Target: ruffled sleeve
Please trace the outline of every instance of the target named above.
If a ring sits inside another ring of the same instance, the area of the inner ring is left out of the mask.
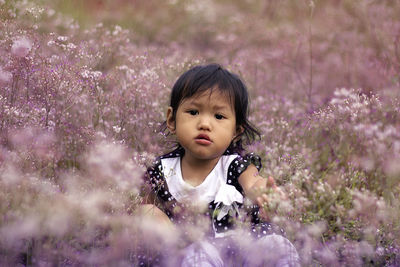
[[[151,186],[154,192],[157,193],[161,190],[162,190],[165,184],[164,179],[162,172],[162,167],[160,159],[157,159],[153,164],[152,166],[147,169],[147,171],[146,175],[148,180],[147,181]]]
[[[243,156],[238,155],[236,159],[233,160],[228,169],[227,182],[227,184],[232,185],[242,194],[244,193],[242,188],[238,180],[240,175],[247,169],[250,164],[252,164],[256,167],[259,172],[262,169],[261,158],[257,155],[253,153],[250,153]]]
[[[162,167],[158,158],[157,160],[153,162],[153,165],[147,168],[147,170],[144,175],[144,183],[145,189],[144,191],[146,195],[142,196],[144,197],[144,204],[154,204],[158,206],[159,199],[160,193],[161,192],[165,190],[165,185],[164,178],[162,174]]]
[[[144,202],[147,204],[152,204],[156,206],[160,209],[172,220],[173,216],[173,212],[172,211],[175,205],[175,201],[169,191],[164,176],[160,158],[158,158],[153,164],[152,166],[148,168],[145,174],[145,182],[147,185],[149,196]]]
[[[146,175],[145,173],[146,178],[146,182],[150,185],[152,191],[156,194],[158,198],[164,202],[169,202],[173,200],[173,198],[169,191],[165,178],[164,173],[163,167],[161,161],[162,159],[166,158],[181,157],[183,149],[179,148],[178,149],[157,158],[153,163],[147,170]]]

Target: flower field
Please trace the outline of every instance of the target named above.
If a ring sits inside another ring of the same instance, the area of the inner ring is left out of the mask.
[[[18,263],[30,266],[134,266],[138,264],[139,251],[179,251],[183,243],[201,238],[207,223],[200,217],[187,225],[180,236],[166,234],[155,223],[134,213],[144,197],[140,193],[145,165],[173,146],[173,140],[158,130],[164,120],[171,86],[182,72],[197,64],[218,62],[239,75],[246,81],[250,94],[250,119],[262,133],[261,140],[247,147],[262,157],[262,176],[273,176],[289,198],[284,200],[277,197],[269,207],[276,214],[271,221],[283,227],[298,251],[304,266],[400,266],[400,19],[400,2],[386,0],[318,0],[312,1],[212,0],[136,0],[70,0],[0,0],[0,266],[14,266]]]

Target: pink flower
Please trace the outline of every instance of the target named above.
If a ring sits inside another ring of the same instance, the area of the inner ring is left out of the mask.
[[[28,39],[25,37],[21,37],[17,39],[16,39],[13,44],[11,48],[11,52],[14,56],[22,58],[23,57],[27,56],[32,47],[32,42]]]
[[[5,85],[11,82],[12,78],[13,77],[11,73],[2,69],[2,67],[0,67],[0,85]]]

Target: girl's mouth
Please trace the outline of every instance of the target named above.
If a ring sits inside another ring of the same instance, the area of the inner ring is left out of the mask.
[[[210,145],[212,142],[208,135],[205,134],[201,134],[199,135],[195,138],[195,142],[198,144],[203,145]]]

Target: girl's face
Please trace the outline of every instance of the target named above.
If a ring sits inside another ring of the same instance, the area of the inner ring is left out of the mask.
[[[229,97],[217,90],[211,92],[207,91],[182,101],[177,110],[175,120],[172,115],[173,113],[172,107],[169,107],[167,114],[167,126],[171,133],[175,133],[179,143],[185,150],[185,157],[190,157],[197,160],[211,160],[218,159],[223,154],[230,144],[233,139],[241,132],[237,130],[235,113]]]

